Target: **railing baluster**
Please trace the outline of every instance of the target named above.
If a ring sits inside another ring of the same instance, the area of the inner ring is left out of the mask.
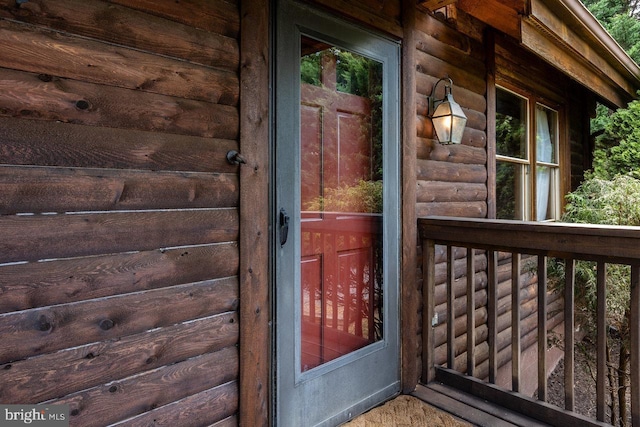
[[[597,262],[597,327],[597,357],[596,361],[597,365],[596,378],[596,416],[598,421],[604,421],[606,414],[606,402],[605,398],[606,384],[606,371],[607,373],[606,358],[607,332],[606,327],[606,264],[602,262]]]
[[[537,297],[538,307],[538,322],[537,326],[538,334],[538,399],[544,402],[547,400],[547,386],[546,363],[547,337],[547,257],[540,255],[538,258],[538,293]]]
[[[512,340],[512,355],[511,359],[512,365],[512,390],[516,392],[520,392],[520,360],[521,348],[520,325],[520,274],[521,254],[517,253],[512,253],[512,269],[511,276],[512,286],[511,290],[512,294],[511,324]]]
[[[466,331],[467,337],[467,375],[473,376],[475,369],[475,250],[472,248],[467,248],[467,327]]]
[[[455,354],[455,311],[454,307],[455,297],[454,283],[455,279],[455,259],[453,247],[448,245],[447,248],[447,299],[447,367],[454,370]]]
[[[495,384],[497,373],[497,287],[497,264],[498,258],[496,252],[492,250],[488,252],[488,298],[487,307],[488,317],[487,322],[488,326],[489,364],[489,382]]]
[[[640,274],[640,265],[631,265],[631,287],[630,316],[630,342],[631,366],[633,367],[630,371],[631,395],[631,403],[632,425],[637,427],[640,426],[640,369],[637,368],[640,366]]]
[[[432,382],[435,378],[435,368],[434,364],[435,342],[435,324],[434,320],[435,308],[435,242],[432,240],[423,240],[423,287],[422,291],[423,307],[423,316],[422,341],[423,353],[422,376],[424,382]]]
[[[574,410],[574,342],[575,338],[574,327],[574,311],[575,307],[574,300],[575,268],[575,259],[567,259],[565,267],[564,311],[564,335],[565,333],[564,341],[565,345],[564,356],[564,375],[565,397],[565,409],[572,411]]]

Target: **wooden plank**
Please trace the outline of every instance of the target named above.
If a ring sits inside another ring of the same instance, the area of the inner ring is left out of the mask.
[[[496,192],[496,162],[494,161],[496,154],[496,75],[495,52],[495,32],[488,28],[485,33],[486,53],[486,106],[487,104],[486,113],[487,124],[486,135],[486,144],[487,158],[492,160],[487,162],[487,218],[496,218],[497,209],[496,204],[497,197]]]
[[[489,382],[495,383],[498,368],[497,361],[497,354],[498,350],[497,345],[498,332],[497,327],[497,288],[498,284],[497,279],[497,259],[495,251],[489,251],[487,255],[488,261],[488,298],[487,305],[488,315],[487,324],[489,331],[488,341],[489,349],[489,353],[488,357],[489,363]]]
[[[522,346],[521,345],[521,301],[520,294],[521,254],[517,253],[512,253],[511,270],[511,341],[512,355],[511,359],[512,369],[512,390],[516,392],[520,392],[520,384],[521,368],[520,363]]]
[[[473,183],[482,183],[486,182],[486,169],[485,165],[462,164],[417,159],[417,180],[434,181],[462,182]]]
[[[538,323],[537,327],[538,335],[537,346],[538,344],[538,399],[544,402],[548,401],[547,400],[548,383],[546,358],[547,348],[547,329],[548,331],[547,320],[548,307],[547,298],[547,257],[543,256],[538,256],[538,266],[537,270],[538,286],[537,301]]]
[[[238,45],[235,39],[175,22],[156,16],[111,3],[80,0],[64,0],[51,3],[43,0],[33,0],[23,3],[17,3],[11,0],[0,0],[0,17],[16,20],[86,37],[135,48],[140,50],[183,59],[188,61],[231,70],[237,70],[239,59]],[[219,11],[230,13],[227,19],[238,19],[238,10],[227,9]]]
[[[418,203],[416,207],[417,217],[424,217],[433,215],[459,217],[463,217],[482,218],[486,216],[486,202],[452,202],[448,203]]]
[[[135,171],[118,171],[112,170],[29,167],[0,166],[0,214],[89,211],[207,208],[237,207],[239,198],[239,185],[237,176],[230,174],[218,174]]]
[[[136,417],[114,424],[115,426],[140,427],[152,425],[160,425],[188,427],[196,427],[213,423],[225,419],[238,411],[238,385],[236,381],[230,382],[170,404],[154,409]]]
[[[240,364],[239,423],[246,426],[265,427],[270,424],[269,414],[270,410],[271,339],[270,286],[270,214],[270,138],[269,134],[270,114],[269,46],[270,34],[269,21],[271,4],[270,0],[240,0],[241,22],[241,47],[240,72],[241,92],[240,115],[240,151],[248,162],[240,168],[241,197],[240,202],[240,267],[239,271],[242,329],[240,337]]]
[[[238,318],[235,311],[153,330],[130,336],[102,341],[72,348],[49,354],[1,365],[3,382],[0,388],[0,399],[4,404],[37,403],[131,376],[141,372],[176,363],[206,353],[219,351],[224,348],[236,345],[238,340]]]
[[[517,251],[536,255],[540,254],[562,258],[572,253],[576,258],[617,263],[631,263],[640,258],[640,246],[636,244],[640,238],[640,231],[637,227],[621,226],[609,226],[586,224],[525,222],[506,220],[446,218],[442,217],[418,218],[419,230],[423,236],[428,236],[439,242],[443,241],[462,246],[471,245],[478,249],[488,249],[506,251]]]
[[[85,125],[190,135],[209,138],[236,139],[238,134],[238,112],[235,106],[218,104],[199,100],[193,100],[153,93],[83,82],[4,69],[0,69],[0,116],[21,117],[37,120],[66,122]]]
[[[118,46],[68,35],[20,23],[0,20],[0,50],[4,53],[0,58],[0,67],[94,83],[120,87],[185,98],[229,105],[236,105],[239,97],[239,86],[236,72],[214,69]]]
[[[50,215],[0,216],[0,227],[3,231],[0,241],[0,263],[31,261],[54,258],[95,255],[120,252],[149,250],[166,247],[235,241],[238,237],[238,213],[236,209],[204,209],[196,210],[96,213]]]
[[[464,144],[459,144],[442,145],[433,139],[425,138],[419,138],[417,141],[417,153],[419,159],[457,163],[485,165],[487,161],[486,150],[482,147],[476,147]],[[421,123],[424,118],[420,118]]]
[[[502,1],[496,0],[458,0],[457,7],[469,14],[516,39],[520,41],[520,18],[518,11],[506,5]]]
[[[438,319],[434,319],[435,311],[434,299],[435,289],[435,269],[433,268],[435,264],[435,242],[425,239],[422,240],[423,259],[422,270],[424,278],[422,292],[423,309],[422,318],[422,373],[421,380],[425,383],[431,382],[435,377],[435,339],[434,326],[438,323]]]
[[[485,184],[471,183],[446,182],[438,181],[427,181],[419,180],[415,183],[416,187],[416,203],[447,202],[486,201],[487,192],[487,188]]]
[[[234,415],[216,423],[209,426],[207,427],[237,427],[239,422],[238,417]]]
[[[237,279],[228,278],[158,289],[112,297],[22,311],[3,315],[0,325],[0,338],[5,345],[0,349],[0,364],[102,340],[112,339],[135,334],[148,330],[237,309],[238,303]]]
[[[475,281],[476,273],[476,251],[472,248],[467,248],[467,318],[466,331],[474,331],[476,327],[476,285]],[[467,374],[473,376],[476,364],[476,345],[475,334],[467,333]]]
[[[419,290],[415,265],[417,258],[417,246],[416,195],[417,191],[415,183],[416,169],[416,125],[416,84],[414,68],[415,64],[416,10],[412,0],[404,0],[400,3],[403,11],[402,18],[404,38],[401,55],[402,61],[402,109],[401,113],[402,137],[401,157],[402,191],[401,198],[402,202],[401,271],[400,298],[402,307],[401,314],[401,358],[401,388],[404,393],[408,393],[414,389],[418,383],[420,375],[417,361],[419,357],[418,329],[422,326],[419,316],[420,302],[416,296]]]
[[[234,0],[180,0],[180,7],[176,7],[175,0],[110,0],[110,3],[119,4],[134,9],[142,11],[181,23],[191,27],[198,28],[211,32],[218,33],[233,38],[237,38],[240,27],[240,19],[238,5],[238,1]]]
[[[482,59],[484,56],[484,47],[482,42],[470,37],[458,28],[441,21],[430,14],[418,12],[416,22],[417,37],[415,45],[419,50],[446,61],[450,61],[454,62],[461,59],[456,57],[456,52],[459,57],[461,53],[475,59]]]
[[[470,108],[482,112],[485,110],[476,107],[482,104],[482,101],[475,97],[479,95],[483,95],[486,88],[486,84],[482,73],[485,69],[479,70],[468,70],[436,58],[421,51],[416,51],[416,72],[423,75],[427,76],[423,84],[418,86],[418,92],[426,95],[430,95],[434,86],[440,77],[449,76],[454,82],[452,93],[457,102],[464,108]],[[441,97],[444,91],[438,87],[437,97]]]
[[[607,312],[606,308],[607,290],[606,284],[607,264],[600,262],[597,265],[597,304],[596,343],[597,347],[596,356],[596,419],[600,421],[605,421],[607,405],[606,399],[607,375],[608,371],[607,362]]]
[[[238,374],[238,365],[237,348],[231,347],[217,352],[203,355],[178,363],[88,389],[48,402],[52,404],[67,404],[72,414],[71,422],[85,427],[102,426],[135,416],[154,408],[172,403],[219,385],[235,380]]]
[[[565,410],[574,411],[575,398],[574,391],[575,384],[574,375],[575,371],[574,356],[575,332],[574,322],[575,298],[575,259],[565,259],[565,266],[564,303],[564,325],[564,379],[565,401]]]
[[[452,246],[447,246],[447,281],[446,285],[447,293],[447,304],[446,302],[447,310],[447,366],[452,369],[455,357],[455,317],[454,302],[455,298],[453,282],[455,281],[455,265],[452,252]]]
[[[454,371],[438,367],[438,380],[463,392],[468,393],[523,415],[553,426],[567,426],[604,427],[609,424],[599,422],[582,415],[564,410],[548,403],[538,401],[518,393],[505,390],[494,384],[488,384],[476,378],[462,375]]]
[[[631,281],[630,286],[631,290],[630,301],[630,325],[640,325],[640,267],[637,263],[631,266]],[[640,369],[631,369],[630,374],[631,398],[631,411],[632,425],[636,426],[640,425]],[[640,366],[640,327],[630,327],[630,348],[631,366]]]
[[[166,287],[237,275],[239,259],[238,247],[235,242],[219,244],[192,246],[122,254],[67,259],[33,263],[12,264],[0,266],[0,313],[29,309]]]
[[[427,387],[419,386],[412,395],[424,401],[429,404],[452,414],[457,417],[472,423],[477,426],[506,427],[511,427],[514,425],[498,418],[484,411],[469,405],[464,401],[450,397],[439,389],[434,389],[431,385]]]
[[[146,132],[122,129],[110,129],[61,123],[47,123],[39,121],[0,117],[0,163],[11,165],[61,166],[93,168],[136,169],[159,171],[173,170],[178,171],[231,173],[237,172],[237,166],[230,165],[226,159],[226,153],[230,150],[238,150],[237,141],[229,140],[192,137],[162,133]]]
[[[403,28],[400,21],[401,17],[400,6],[400,2],[396,0],[362,0],[355,2],[348,0],[313,0],[314,3],[333,9],[342,16],[346,16],[361,23],[393,35],[401,39],[403,35]]]

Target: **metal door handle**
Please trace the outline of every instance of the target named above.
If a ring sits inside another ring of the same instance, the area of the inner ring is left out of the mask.
[[[290,217],[289,216],[284,208],[281,207],[279,215],[279,235],[281,248],[285,244],[288,238],[288,234]]]

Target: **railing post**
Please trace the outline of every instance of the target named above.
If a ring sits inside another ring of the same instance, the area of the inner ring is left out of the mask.
[[[606,358],[607,333],[606,324],[606,264],[602,262],[597,262],[597,323],[596,327],[597,341],[597,357],[596,362],[597,366],[596,377],[596,417],[598,421],[605,421],[606,411],[606,375],[607,371]]]
[[[435,341],[434,325],[435,301],[435,241],[427,239],[423,241],[423,283],[422,296],[423,300],[422,355],[422,378],[425,383],[429,383],[435,379],[434,353],[435,351],[434,345]]]
[[[574,343],[575,339],[574,318],[574,312],[575,306],[574,301],[575,269],[575,259],[567,259],[565,267],[564,312],[564,345],[565,343],[564,370],[565,404],[565,410],[574,411]]]
[[[640,426],[640,369],[636,369],[640,364],[640,265],[631,265],[631,281],[630,322],[630,342],[631,366],[633,367],[630,371],[631,395],[631,403],[632,425],[636,427]]]
[[[475,371],[475,250],[472,248],[467,248],[467,328],[466,332],[467,336],[467,375],[473,376]]]
[[[497,374],[497,286],[498,282],[497,273],[497,252],[490,250],[488,253],[488,292],[487,311],[488,315],[487,324],[488,328],[489,364],[489,382],[495,385]]]
[[[520,324],[520,269],[521,253],[512,253],[512,267],[511,278],[512,286],[511,290],[512,296],[511,321],[512,343],[512,353],[511,357],[512,369],[512,390],[516,392],[520,392],[520,361],[521,347]]]
[[[447,281],[446,285],[447,299],[446,306],[447,304],[447,367],[451,369],[455,369],[455,291],[454,287],[455,275],[455,259],[454,248],[447,244]]]
[[[538,255],[538,267],[537,271],[538,277],[538,291],[537,295],[538,321],[537,327],[538,333],[538,399],[544,402],[547,400],[547,386],[546,363],[547,337],[547,256]]]

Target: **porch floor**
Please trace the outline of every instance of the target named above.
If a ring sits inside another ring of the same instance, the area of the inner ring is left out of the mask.
[[[412,395],[443,411],[453,414],[458,418],[466,421],[474,426],[493,427],[541,427],[549,425],[520,414],[454,388],[438,382],[433,382],[427,385],[418,385]]]
[[[549,425],[540,422],[438,382],[434,382],[427,385],[419,385],[410,396],[402,395],[366,413],[343,425],[343,427],[387,427],[406,426],[454,427],[471,426],[494,427],[541,427]],[[417,405],[410,403],[411,395],[428,405]],[[425,425],[425,416],[428,421]]]

